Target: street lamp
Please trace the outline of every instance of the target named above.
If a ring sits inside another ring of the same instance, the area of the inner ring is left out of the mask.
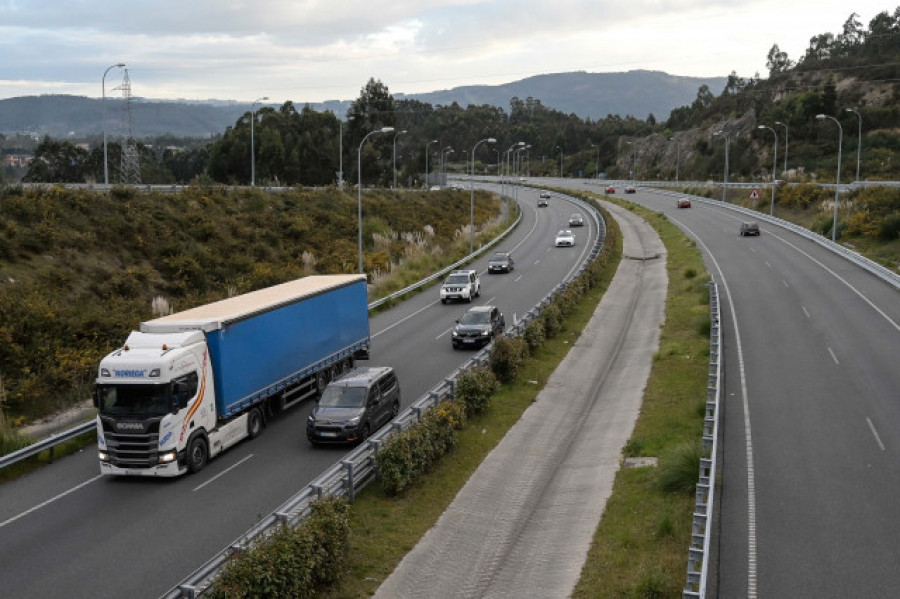
[[[428,162],[429,154],[428,148],[431,144],[440,142],[436,139],[426,143],[425,162],[425,184],[426,190],[430,189],[429,176]]]
[[[398,136],[407,133],[406,129],[396,133],[393,139],[393,189],[396,189],[397,185],[396,155],[396,140]]]
[[[836,234],[838,223],[838,212],[839,190],[841,164],[842,144],[842,127],[840,123],[836,118],[823,114],[818,114],[815,118],[819,120],[829,119],[835,122],[839,129],[839,141],[838,156],[836,180],[832,232],[832,241],[836,241]]]
[[[637,142],[630,141],[626,141],[626,144],[631,145],[632,149],[633,164],[631,172],[632,186],[634,186],[636,177],[636,150]]]
[[[342,145],[343,135],[342,131],[343,125],[343,121],[339,119],[339,162],[338,181],[338,185],[339,189],[343,189],[343,168],[342,164],[343,154]],[[347,116],[347,122],[355,119],[355,115]]]
[[[769,129],[774,134],[773,159],[772,182],[772,197],[770,207],[770,216],[774,214],[774,204],[776,183],[777,153],[778,138],[775,129],[771,127],[763,125],[758,125],[758,129]]]
[[[600,175],[599,171],[600,151],[600,147],[599,145],[591,144],[591,147],[597,149],[596,173],[596,178],[599,179],[599,175]]]
[[[563,150],[560,146],[556,146],[556,149],[560,150],[560,178],[563,178],[563,159],[564,155]]]
[[[444,158],[445,153],[448,154],[454,152],[454,150],[451,146],[447,146],[442,149],[440,155],[439,178],[443,186],[445,181],[445,177]]]
[[[394,131],[394,127],[384,127],[380,129],[372,131],[365,135],[360,143],[358,151],[358,245],[359,267],[359,273],[364,275],[363,264],[362,241],[362,222],[361,199],[362,181],[361,154],[362,148],[365,142],[371,135],[379,133],[389,133]]]
[[[473,147],[471,153],[471,167],[470,190],[470,254],[474,252],[474,187],[475,151],[480,144],[485,143],[496,143],[496,138],[485,138],[478,141]]]
[[[786,179],[787,175],[787,170],[788,148],[788,126],[784,123],[777,121],[774,124],[783,126],[785,129],[785,139],[784,166],[783,175]]]
[[[103,124],[103,139],[104,161],[104,184],[109,185],[108,176],[107,142],[106,125],[106,115],[105,92],[105,78],[108,72],[113,68],[122,68],[126,66],[124,63],[118,63],[108,67],[104,72],[102,79],[102,90]]]
[[[859,183],[860,179],[860,163],[861,151],[862,139],[861,135],[862,119],[857,107],[857,109],[845,108],[845,112],[852,112],[857,115],[859,124],[858,135],[857,161],[856,178],[856,182]]]
[[[263,97],[254,101],[251,106],[251,187],[255,187],[255,147],[254,134],[255,112],[255,107],[257,103],[264,101],[268,101],[269,97]]]
[[[729,155],[730,137],[723,131],[721,130],[713,133],[714,136],[720,136],[724,137],[726,144],[725,160],[722,201],[726,203],[726,194],[728,182],[729,160]]]

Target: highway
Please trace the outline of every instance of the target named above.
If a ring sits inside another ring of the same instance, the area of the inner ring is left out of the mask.
[[[202,473],[171,479],[101,478],[94,448],[89,448],[0,487],[0,586],[3,596],[19,599],[57,597],[158,597],[236,539],[342,456],[344,448],[311,448],[305,440],[305,420],[311,406],[308,402],[271,421],[259,439],[243,442],[212,461]],[[472,305],[495,303],[506,315],[507,324],[530,309],[583,261],[597,232],[591,220],[576,232],[576,245],[571,248],[553,248],[554,236],[576,209],[568,202],[554,197],[547,208],[536,209],[537,190],[520,190],[519,197],[525,216],[516,231],[497,248],[513,251],[517,267],[510,274],[482,275],[482,294]],[[436,286],[371,319],[372,364],[394,366],[401,384],[403,407],[408,406],[465,362],[471,353],[452,349],[449,334],[454,323],[470,305],[466,304],[441,305]],[[473,266],[485,274],[488,255]]]
[[[762,221],[760,237],[738,237],[738,227],[743,217],[715,202],[693,201],[693,208],[677,209],[674,198],[641,188],[625,197],[619,184],[616,196],[664,213],[700,246],[709,272],[719,284],[722,301],[725,361],[723,401],[721,503],[714,530],[712,574],[708,596],[727,598],[784,597],[900,597],[900,522],[897,497],[900,489],[900,292],[885,282],[801,236]],[[553,179],[545,184],[603,191],[597,182]]]

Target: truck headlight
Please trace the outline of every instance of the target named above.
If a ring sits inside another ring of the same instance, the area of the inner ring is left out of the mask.
[[[160,453],[158,457],[158,463],[169,463],[175,461],[177,458],[177,450],[171,450]]]
[[[103,462],[107,462],[109,461],[109,457],[107,452],[105,451],[99,451],[98,454],[99,460]]]

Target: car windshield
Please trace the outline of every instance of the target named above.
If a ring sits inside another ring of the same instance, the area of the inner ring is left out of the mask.
[[[571,232],[570,231],[563,230],[562,232],[561,230],[558,234],[559,237],[566,237],[571,236]]]
[[[458,285],[464,285],[468,283],[468,277],[465,275],[451,275],[446,279],[445,284]]]
[[[95,390],[100,412],[106,414],[133,414],[151,416],[159,416],[167,414],[171,408],[167,392],[168,384],[141,384],[97,385]]]
[[[467,312],[459,322],[464,325],[473,325],[490,324],[490,314],[484,310],[479,312]]]
[[[362,407],[365,405],[366,393],[366,387],[361,387],[327,386],[319,401],[319,406],[351,408]]]
[[[501,253],[496,253],[498,254],[494,254],[491,258],[490,261],[494,262],[497,261],[504,261],[508,260],[506,255]]]

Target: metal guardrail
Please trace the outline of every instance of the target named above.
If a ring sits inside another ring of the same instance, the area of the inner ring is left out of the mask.
[[[454,372],[368,439],[329,468],[287,501],[169,591],[160,599],[195,598],[208,590],[219,571],[231,556],[268,537],[281,525],[296,526],[309,515],[311,501],[327,496],[340,497],[353,502],[356,493],[376,477],[375,455],[381,445],[398,433],[407,429],[421,419],[427,410],[441,402],[453,399],[457,377],[472,368],[487,364],[491,342]],[[580,204],[593,219],[598,228],[598,238],[583,264],[568,278],[556,286],[536,305],[508,328],[505,334],[511,336],[522,336],[527,325],[539,317],[542,311],[560,293],[581,276],[602,251],[606,233],[605,222],[595,207],[583,201],[571,198],[574,203]]]
[[[95,430],[96,423],[91,421],[61,432],[24,448],[0,457],[0,469],[19,462],[49,449],[52,453],[54,447],[64,442]],[[516,219],[510,226],[488,243],[482,246],[474,252],[442,270],[403,289],[368,304],[368,310],[370,311],[388,302],[399,298],[415,290],[428,285],[449,272],[470,261],[496,245],[510,233],[518,224],[522,217],[521,211]]]
[[[742,214],[753,220],[765,222],[776,225],[789,230],[827,249],[869,272],[895,288],[900,290],[900,275],[885,267],[821,235],[801,226],[782,219],[742,207],[716,200],[673,192],[653,189],[655,190],[648,190],[658,194],[676,197],[690,197],[692,201],[722,207]]]
[[[715,489],[718,455],[718,427],[719,423],[723,354],[718,288],[715,282],[710,282],[710,317],[711,321],[709,374],[702,442],[703,451],[710,456],[700,459],[699,480],[696,489],[696,506],[693,514],[691,544],[689,548],[686,585],[683,591],[683,598],[706,598],[711,535],[711,525],[714,511]]]
[[[52,456],[52,451],[59,444],[95,430],[96,430],[96,422],[90,421],[53,435],[43,440],[30,445],[24,448],[0,457],[0,469],[13,464],[49,449]]]

